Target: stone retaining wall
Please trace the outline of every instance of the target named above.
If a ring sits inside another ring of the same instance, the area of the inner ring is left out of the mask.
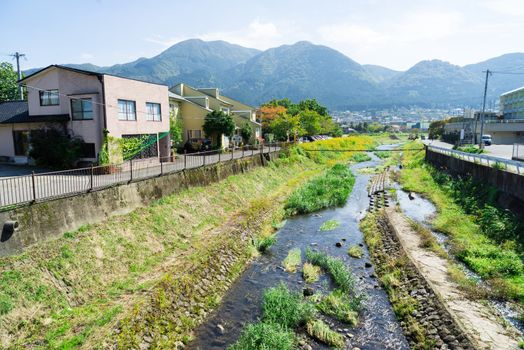
[[[402,273],[399,277],[400,285],[396,287],[398,295],[404,292],[414,299],[414,311],[410,313],[411,318],[409,327],[407,322],[401,319],[401,324],[410,343],[411,348],[416,349],[421,348],[420,339],[416,339],[417,335],[414,329],[421,328],[426,340],[433,345],[432,349],[456,349],[473,350],[477,349],[461,327],[450,314],[437,294],[412,262],[408,258],[399,240],[394,228],[389,221],[387,215],[378,215],[377,226],[381,234],[382,244],[379,251],[373,254],[378,273],[381,274],[381,266],[389,262],[383,260],[396,261],[403,261]]]
[[[272,153],[232,160],[143,180],[70,197],[53,200],[41,203],[36,203],[9,211],[0,213],[0,230],[6,221],[18,221],[19,229],[12,233],[3,228],[0,243],[0,256],[5,256],[20,252],[25,248],[37,242],[57,237],[68,231],[73,231],[86,224],[98,223],[111,216],[126,214],[139,207],[192,186],[200,186],[219,181],[231,175],[248,171],[252,168],[265,165],[272,157],[276,157],[279,153]]]

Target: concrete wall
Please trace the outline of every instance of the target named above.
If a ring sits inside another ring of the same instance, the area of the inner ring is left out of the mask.
[[[77,196],[39,203],[0,213],[0,228],[4,226],[4,222],[12,220],[19,222],[20,228],[11,235],[7,230],[3,229],[0,244],[0,256],[4,256],[19,252],[30,245],[53,238],[60,237],[64,232],[76,230],[83,225],[100,222],[112,215],[120,215],[128,213],[139,207],[192,186],[206,185],[223,179],[234,174],[245,172],[255,167],[265,165],[267,154],[220,163],[132,183]]]
[[[475,180],[492,185],[504,193],[499,197],[498,201],[500,205],[506,208],[511,209],[520,216],[524,216],[524,176],[469,162],[436,152],[427,149],[426,154],[426,160],[437,167],[456,175],[471,175]]]

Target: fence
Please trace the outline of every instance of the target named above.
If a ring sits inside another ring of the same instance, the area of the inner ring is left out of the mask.
[[[524,161],[524,144],[514,144],[513,147],[512,158],[513,160],[517,160]]]
[[[510,172],[516,173],[520,175],[524,175],[524,162],[519,161],[500,158],[486,155],[482,154],[477,154],[469,153],[451,149],[428,145],[428,149],[435,152],[443,154],[466,161],[490,167],[492,167]]]
[[[0,211],[13,207],[34,202],[40,202],[62,197],[72,196],[113,186],[140,180],[213,164],[224,161],[243,158],[262,153],[266,154],[276,152],[288,145],[283,143],[273,143],[259,146],[246,146],[222,153],[212,151],[184,154],[171,157],[154,158],[139,160],[132,160],[124,163],[52,172],[27,175],[4,178],[0,178]]]

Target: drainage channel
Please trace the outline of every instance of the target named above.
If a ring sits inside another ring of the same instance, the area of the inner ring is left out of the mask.
[[[291,248],[300,248],[303,259],[307,248],[323,252],[341,259],[352,272],[357,280],[357,289],[368,296],[357,326],[353,328],[333,320],[329,321],[333,329],[346,336],[346,348],[358,347],[363,350],[378,350],[389,349],[402,350],[410,347],[395,316],[385,291],[380,287],[370,260],[359,225],[360,219],[364,216],[369,204],[367,186],[371,175],[359,174],[357,170],[378,165],[380,160],[370,153],[373,160],[350,166],[356,178],[354,188],[345,206],[340,208],[326,210],[313,214],[300,216],[289,219],[277,233],[277,242],[270,248],[268,253],[261,256],[248,267],[226,294],[217,310],[196,331],[194,340],[188,348],[205,350],[224,349],[236,341],[247,324],[257,322],[261,316],[262,295],[264,290],[283,282],[293,290],[302,291],[304,284],[300,270],[295,274],[282,271],[282,262]],[[317,292],[326,295],[333,287],[325,275],[320,281],[307,285]],[[349,247],[355,245],[360,246],[364,254],[361,259],[351,258],[347,252]],[[320,225],[329,220],[336,220],[341,225],[330,231],[319,231]],[[307,339],[308,344],[302,344],[302,349],[329,349],[326,345]]]

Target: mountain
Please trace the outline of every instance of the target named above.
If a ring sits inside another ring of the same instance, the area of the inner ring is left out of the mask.
[[[361,65],[337,51],[325,46],[315,45],[309,42],[302,41],[292,45],[285,45],[265,51],[250,59],[245,63],[225,72],[222,81],[224,93],[255,105],[271,99],[287,97],[293,100],[298,100],[308,98],[316,98],[319,102],[334,108],[341,108],[346,105],[359,106],[363,107],[374,102],[380,96],[380,90],[368,73]]]
[[[464,104],[477,104],[479,100],[478,98],[482,93],[482,76],[461,67],[439,60],[430,60],[420,62],[405,72],[396,76],[392,79],[386,82],[385,88],[388,101],[395,103],[428,106],[440,106],[445,105],[454,106]]]
[[[421,61],[406,71],[398,71],[375,65],[362,65],[332,48],[303,41],[290,45],[285,45],[263,51],[247,48],[222,41],[204,41],[197,39],[191,39],[176,44],[156,56],[149,58],[140,58],[132,62],[105,67],[100,67],[87,63],[68,66],[172,85],[182,82],[198,87],[205,86],[216,86],[221,88],[224,94],[251,104],[256,105],[271,99],[287,97],[295,101],[306,98],[315,98],[332,109],[356,109],[414,105],[433,107],[479,106],[482,99],[484,80],[484,72],[487,68],[495,72],[489,79],[488,102],[497,101],[500,94],[524,85],[524,75],[504,74],[510,72],[524,72],[524,53],[512,53],[462,67],[438,60]],[[35,70],[27,70],[26,75]]]
[[[400,71],[393,70],[382,66],[377,65],[365,64],[367,65],[363,65],[363,67],[369,75],[373,78],[375,82],[380,83],[390,80],[396,77],[401,74],[403,73]]]
[[[484,79],[486,70],[488,69],[495,72],[489,79],[488,90],[488,96],[496,98],[501,94],[508,91],[524,86],[524,75],[521,75],[524,70],[524,53],[510,53],[481,62],[464,66],[464,69]],[[520,72],[521,74],[508,74],[506,73]]]

